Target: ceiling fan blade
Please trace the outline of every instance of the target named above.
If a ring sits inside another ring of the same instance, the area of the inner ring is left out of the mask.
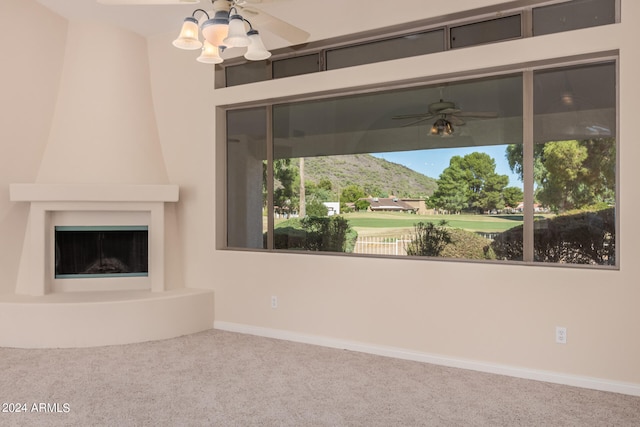
[[[406,127],[414,125],[431,119],[434,117],[426,117],[407,123],[403,124],[399,127]]]
[[[454,108],[443,108],[445,109],[438,110],[437,113],[440,114],[457,114],[461,112],[461,110]]]
[[[393,116],[392,119],[400,119],[421,118],[427,119],[435,117],[432,113],[420,113],[416,114],[412,114],[402,115]]]
[[[495,118],[499,115],[495,112],[459,112],[461,113],[456,113],[456,115],[461,117],[478,118]]]
[[[98,3],[106,5],[175,5],[192,4],[196,4],[200,3],[200,0],[97,0]]]
[[[454,115],[452,115],[445,118],[453,125],[458,126],[462,126],[466,124],[466,122],[462,119]]]
[[[260,31],[266,31],[280,37],[293,45],[305,43],[311,34],[299,28],[261,10],[249,6],[245,7],[239,6],[242,15],[251,22],[253,27]],[[263,0],[265,3],[269,0]]]

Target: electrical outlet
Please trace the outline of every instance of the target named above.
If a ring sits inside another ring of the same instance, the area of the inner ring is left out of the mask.
[[[273,308],[274,309],[278,307],[278,300],[277,296],[271,296],[271,308]]]
[[[567,342],[567,330],[565,327],[561,327],[557,326],[556,329],[556,343],[562,344],[566,344]]]

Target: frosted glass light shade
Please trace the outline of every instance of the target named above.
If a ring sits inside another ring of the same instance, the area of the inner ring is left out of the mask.
[[[452,125],[447,119],[439,118],[433,125],[431,129],[431,134],[433,135],[446,136],[450,135],[455,131]]]
[[[202,44],[198,38],[198,22],[195,18],[191,17],[187,17],[184,21],[179,35],[177,39],[172,42],[173,46],[182,49],[189,50],[193,50],[201,48]]]
[[[218,64],[223,62],[223,60],[220,56],[218,47],[211,44],[205,40],[202,50],[201,54],[196,60],[199,62],[209,64]]]
[[[227,37],[223,40],[223,44],[228,47],[244,47],[249,46],[251,42],[249,38],[247,37],[246,32],[244,20],[241,15],[235,14],[230,17]]]
[[[217,11],[213,19],[208,19],[203,23],[201,28],[203,36],[209,43],[215,46],[220,46],[224,45],[223,40],[228,36],[229,24],[228,12],[224,11]]]
[[[257,30],[250,30],[247,34],[251,42],[248,46],[247,51],[244,56],[246,59],[255,61],[267,59],[272,55],[266,48]]]

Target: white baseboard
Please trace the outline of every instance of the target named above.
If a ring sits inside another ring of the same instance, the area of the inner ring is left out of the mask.
[[[640,396],[640,384],[619,382],[596,378],[584,377],[532,369],[528,369],[435,355],[399,348],[375,345],[320,336],[292,332],[288,331],[220,321],[214,321],[214,329],[314,345],[360,352],[382,356],[452,367],[539,381],[636,396]]]

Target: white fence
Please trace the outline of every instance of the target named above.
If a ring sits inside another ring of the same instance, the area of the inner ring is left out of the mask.
[[[354,249],[354,253],[361,254],[393,255],[402,256],[406,255],[406,244],[412,240],[409,236],[389,237],[366,236],[364,237],[358,237]]]

